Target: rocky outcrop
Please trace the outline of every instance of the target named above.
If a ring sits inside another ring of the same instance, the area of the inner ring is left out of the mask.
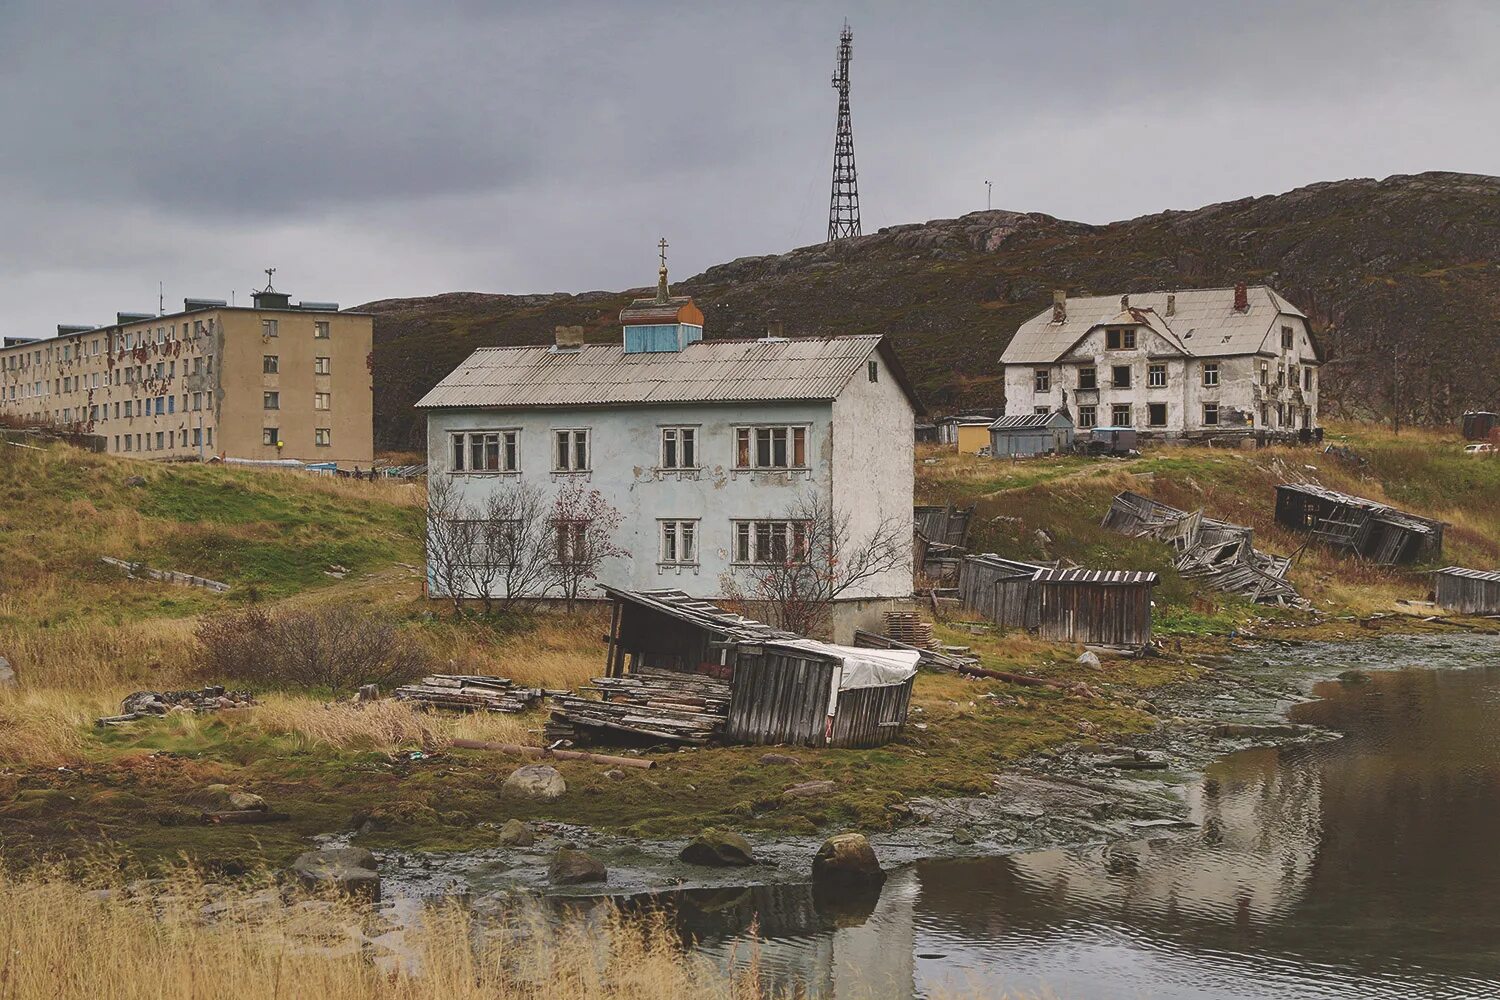
[[[549,866],[548,873],[550,881],[556,885],[572,885],[606,881],[608,876],[606,867],[599,861],[584,851],[572,848],[564,847],[558,850]]]
[[[316,890],[332,889],[352,895],[357,895],[376,901],[380,899],[380,879],[377,860],[371,852],[362,848],[347,847],[310,851],[299,856],[292,864],[291,871],[304,886]]]
[[[755,863],[753,848],[743,836],[732,831],[710,828],[705,830],[684,847],[679,856],[682,861],[692,864],[711,867],[728,867],[747,866]]]
[[[552,765],[532,764],[519,767],[506,778],[501,787],[501,796],[539,801],[552,801],[566,794],[567,786],[561,774]]]

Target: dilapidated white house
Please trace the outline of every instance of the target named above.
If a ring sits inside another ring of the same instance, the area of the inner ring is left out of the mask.
[[[613,538],[630,556],[607,559],[596,582],[622,590],[673,588],[699,598],[727,597],[737,573],[787,555],[805,529],[787,514],[809,493],[846,518],[849,537],[858,539],[885,523],[899,522],[909,551],[914,486],[912,425],[919,403],[887,340],[879,335],[702,340],[703,313],[687,297],[668,294],[664,269],[657,296],[637,299],[621,313],[623,340],[615,343],[582,343],[577,331],[561,328],[553,345],[485,348],[476,351],[416,404],[427,412],[429,477],[447,477],[471,505],[516,481],[529,481],[553,493],[574,481],[596,490],[624,517]],[[898,564],[853,586],[842,598],[872,610],[882,602],[910,598],[913,583],[910,551]]]
[[[1270,287],[1241,285],[1236,287],[1108,296],[1071,297],[1056,291],[1053,306],[1023,324],[1003,353],[1007,416],[1066,410],[1081,432],[1096,426],[1130,427],[1150,436],[1169,438],[1265,434],[1288,437],[1318,427],[1318,370],[1324,359],[1304,314]]]

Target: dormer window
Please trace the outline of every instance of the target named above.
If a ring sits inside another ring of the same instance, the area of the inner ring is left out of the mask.
[[[1118,328],[1106,328],[1106,349],[1111,350],[1130,350],[1136,348],[1136,330],[1132,327],[1122,327]]]

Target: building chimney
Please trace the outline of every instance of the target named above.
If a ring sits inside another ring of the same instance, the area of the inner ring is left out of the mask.
[[[1130,307],[1128,294],[1126,294],[1121,296],[1120,302],[1121,306],[1121,311],[1128,311]]]
[[[776,320],[767,323],[766,339],[784,339],[784,321]]]
[[[1164,315],[1168,317],[1175,315],[1175,294],[1169,293],[1166,297],[1165,311]]]
[[[1053,295],[1052,322],[1056,324],[1061,324],[1066,322],[1066,293],[1065,289],[1055,289]]]
[[[560,326],[555,326],[555,347],[559,349],[576,349],[581,347],[585,344],[583,326]]]
[[[1238,282],[1234,288],[1234,311],[1244,313],[1248,311],[1248,291],[1245,282]]]

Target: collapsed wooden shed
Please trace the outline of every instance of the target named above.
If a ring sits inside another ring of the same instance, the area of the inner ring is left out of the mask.
[[[1074,569],[1041,569],[1032,577],[1036,590],[1038,634],[1043,638],[1059,641],[1141,647],[1150,643],[1152,591],[1159,581],[1158,574],[1146,571]]]
[[[1433,572],[1433,589],[1435,602],[1439,607],[1467,614],[1488,615],[1500,615],[1500,571],[1485,571],[1460,567],[1451,566]]]
[[[1409,564],[1434,559],[1442,554],[1443,522],[1401,511],[1379,502],[1342,493],[1312,483],[1281,484],[1277,488],[1276,520],[1284,526],[1311,534],[1318,541],[1344,553],[1358,555],[1383,565]]]
[[[790,743],[811,746],[859,748],[883,745],[898,736],[907,718],[919,654],[914,651],[854,649],[807,639],[731,612],[677,590],[629,591],[603,587],[614,608],[607,657],[608,677],[628,677],[638,671],[674,671],[684,676],[705,675],[728,681],[729,696],[720,733],[726,742],[752,744]]]
[[[992,554],[965,556],[959,580],[959,596],[962,606],[1001,626],[1034,630],[1039,622],[1033,577],[1044,566],[1005,558]]]

